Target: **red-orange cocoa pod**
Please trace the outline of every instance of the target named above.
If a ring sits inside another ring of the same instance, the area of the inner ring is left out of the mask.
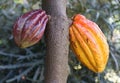
[[[83,64],[88,68],[94,72],[98,73],[104,71],[105,68],[108,61],[109,53],[109,48],[106,38],[103,33],[100,29],[97,24],[89,20],[84,16],[79,14],[78,14],[74,16],[72,24],[69,29],[70,39],[70,46],[71,46],[73,51],[77,57],[79,61]]]

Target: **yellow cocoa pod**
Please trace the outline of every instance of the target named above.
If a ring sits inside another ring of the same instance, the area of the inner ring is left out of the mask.
[[[106,38],[103,33],[100,29],[97,24],[85,18],[83,15],[78,14],[74,16],[72,25],[71,25],[69,29],[70,39],[70,46],[71,46],[73,51],[77,57],[79,61],[87,67],[94,72],[98,73],[103,72],[105,68],[108,61],[109,53],[109,48]]]

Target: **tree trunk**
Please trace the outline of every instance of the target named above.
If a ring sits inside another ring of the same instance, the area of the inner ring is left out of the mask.
[[[67,83],[68,71],[69,67],[68,69],[68,58],[69,46],[69,42],[68,25],[68,20],[66,14],[66,4],[67,0],[42,0],[43,9],[46,10],[47,14],[48,14],[52,17],[51,18],[47,26],[45,36],[47,49],[46,52],[45,69],[45,83]]]

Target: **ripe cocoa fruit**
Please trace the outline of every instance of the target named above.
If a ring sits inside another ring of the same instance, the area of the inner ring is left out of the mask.
[[[44,10],[39,10],[41,9],[37,10],[30,11],[24,14],[18,18],[14,25],[13,30],[13,36],[16,43],[20,48],[25,48],[33,45],[37,43],[42,37],[44,33],[46,25],[48,21],[48,16]]]
[[[86,18],[85,17],[85,16],[78,14],[74,16],[72,24],[69,29],[70,39],[70,46],[71,46],[73,51],[77,57],[78,60],[87,67],[94,72],[98,73],[104,71],[105,68],[108,60],[109,54],[109,48],[106,38],[103,33],[100,29],[97,24],[91,21]]]

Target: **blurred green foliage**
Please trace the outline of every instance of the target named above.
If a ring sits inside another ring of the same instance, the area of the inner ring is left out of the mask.
[[[13,25],[16,19],[22,14],[28,11],[35,9],[41,8],[41,0],[37,1],[38,0],[0,0],[0,71],[1,69],[0,76],[0,83],[43,83],[44,79],[44,61],[46,46],[45,47],[44,36],[42,39],[39,43],[31,47],[25,49],[21,49],[16,46],[14,40],[13,41],[12,31]],[[97,74],[89,70],[81,64],[70,50],[69,60],[70,70],[70,74],[68,78],[68,83],[120,83],[120,68],[119,70],[120,64],[120,50],[120,17],[120,1],[118,0],[68,0],[67,7],[67,14],[69,18],[72,18],[75,14],[79,13],[84,15],[91,20],[97,23],[106,36],[107,37],[110,48],[110,56],[108,64],[105,71],[101,74]]]

